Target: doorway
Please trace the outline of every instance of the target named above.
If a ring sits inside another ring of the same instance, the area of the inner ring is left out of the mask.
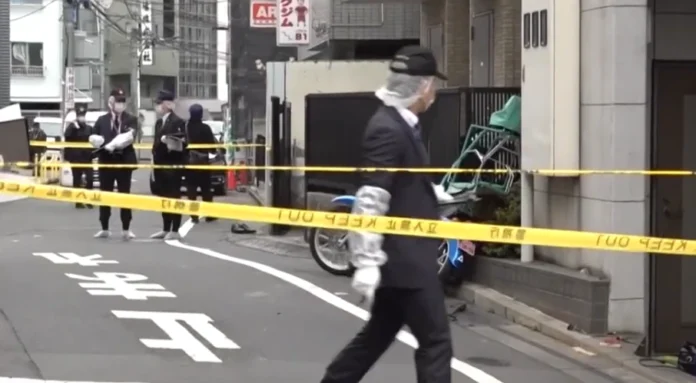
[[[653,67],[653,122],[652,133],[653,151],[652,156],[653,170],[696,169],[696,90],[696,62],[671,62],[655,61]],[[653,353],[675,353],[686,340],[696,341],[696,257],[686,257],[651,255],[650,260],[650,337]],[[696,239],[696,177],[652,177],[652,235],[662,237]]]
[[[471,54],[471,87],[488,87],[492,86],[493,80],[493,72],[492,68],[493,54],[493,12],[486,12],[475,15],[472,19]]]

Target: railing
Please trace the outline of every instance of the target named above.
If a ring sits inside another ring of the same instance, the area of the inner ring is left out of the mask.
[[[17,66],[13,65],[11,68],[11,75],[30,77],[44,77],[44,66]]]
[[[381,102],[371,93],[314,94],[306,96],[305,125],[305,165],[311,166],[360,167],[360,144],[365,126]],[[511,96],[520,94],[520,88],[452,88],[440,90],[435,103],[428,112],[421,116],[421,123],[423,127],[423,138],[429,153],[431,167],[449,168],[459,156],[468,127],[473,124],[487,126],[491,114],[502,107]],[[305,177],[307,191],[315,191],[335,193],[352,193],[356,180],[356,175],[352,173],[322,172],[306,172]],[[444,174],[432,174],[433,180],[438,182]]]

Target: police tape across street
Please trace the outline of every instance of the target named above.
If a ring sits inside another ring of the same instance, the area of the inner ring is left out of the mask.
[[[59,142],[37,141],[30,141],[30,146],[43,147],[53,149],[76,148],[81,148],[94,149],[94,146],[87,142]],[[264,144],[242,143],[220,143],[218,144],[190,144],[186,147],[190,149],[213,149],[222,148],[220,149],[235,148],[264,147],[267,149],[271,148]],[[152,143],[134,143],[133,146],[136,149],[152,149]]]
[[[398,172],[444,174],[448,173],[459,174],[473,174],[477,173],[490,174],[504,174],[515,173],[545,176],[572,176],[595,175],[621,175],[644,176],[675,176],[679,177],[696,175],[696,171],[682,170],[569,170],[544,169],[532,170],[510,169],[443,168],[392,168],[358,167],[310,166],[239,165],[170,165],[148,164],[117,164],[77,163],[45,161],[39,163],[38,166],[64,166],[79,169],[85,168],[134,169],[180,169],[218,171],[260,170],[281,171],[326,172],[350,173],[357,172]],[[0,157],[0,166],[26,168],[37,166],[35,163],[23,161],[13,162],[3,162]]]
[[[390,217],[375,217],[329,212],[190,201],[150,196],[97,191],[12,181],[0,181],[0,194],[9,194],[39,199],[127,208],[141,210],[222,218],[276,224],[344,230],[363,230],[389,234],[438,238],[444,238],[526,245],[578,248],[641,253],[647,252],[674,255],[696,256],[696,240],[650,237],[642,236],[521,227]]]

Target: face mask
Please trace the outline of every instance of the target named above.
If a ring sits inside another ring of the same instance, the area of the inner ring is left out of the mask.
[[[85,121],[85,117],[77,117],[77,121],[81,123],[84,123]]]
[[[114,106],[114,112],[118,113],[122,113],[126,108],[125,103],[115,103]]]

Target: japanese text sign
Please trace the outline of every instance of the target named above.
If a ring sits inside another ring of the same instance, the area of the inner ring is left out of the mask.
[[[274,28],[276,25],[276,13],[277,7],[276,0],[252,0],[250,4],[250,28]]]
[[[311,28],[311,11],[310,0],[278,0],[277,5],[277,17],[276,21],[277,41],[277,46],[297,46],[309,44],[309,28]]]

